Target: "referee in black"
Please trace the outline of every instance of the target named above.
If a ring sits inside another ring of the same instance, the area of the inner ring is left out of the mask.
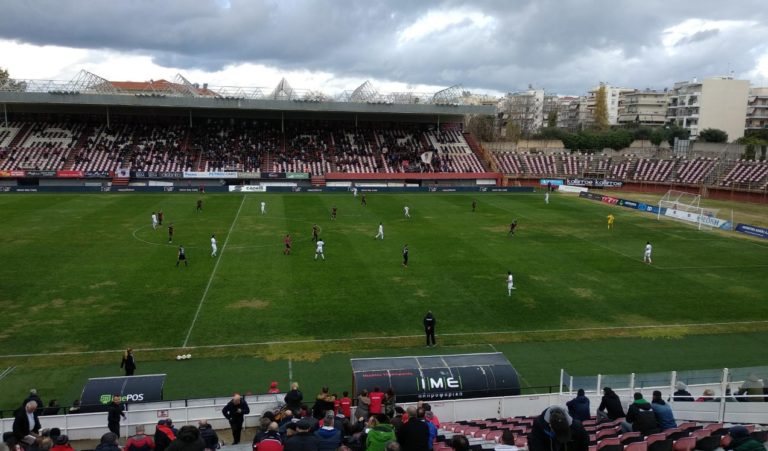
[[[436,345],[435,338],[435,332],[436,320],[431,311],[429,311],[423,319],[423,323],[426,337],[427,347],[434,346]]]

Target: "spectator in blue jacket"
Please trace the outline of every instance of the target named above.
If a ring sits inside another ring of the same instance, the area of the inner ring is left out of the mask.
[[[656,390],[653,394],[651,403],[651,407],[656,417],[658,424],[662,431],[674,428],[678,427],[677,426],[671,407],[662,399],[662,395],[660,391]]]
[[[584,389],[579,389],[575,398],[567,402],[566,405],[570,416],[582,422],[591,418],[590,401],[585,395]]]
[[[334,414],[333,410],[327,410],[323,419],[323,426],[314,433],[318,440],[318,451],[336,451],[341,446],[342,440],[342,432],[334,427]]]

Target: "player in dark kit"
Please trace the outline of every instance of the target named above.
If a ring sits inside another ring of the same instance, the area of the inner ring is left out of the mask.
[[[286,234],[284,238],[284,244],[285,246],[284,251],[284,255],[290,255],[291,251],[291,238],[290,234]]]
[[[436,320],[431,311],[429,311],[423,319],[423,323],[426,337],[427,346],[436,346],[435,337],[435,332]]]
[[[475,200],[473,200],[472,205],[472,212],[475,212],[477,204],[477,201]]]
[[[201,212],[203,208],[203,203],[202,199],[198,199],[197,202],[196,206],[196,210],[197,212]]]
[[[409,245],[405,244],[402,252],[403,258],[403,266],[406,267],[408,266],[408,261],[409,251],[408,246]]]
[[[168,227],[168,243],[172,243],[174,228],[173,223],[171,223]]]
[[[361,205],[363,206],[367,206],[366,194],[364,193],[362,193],[361,198]]]
[[[507,236],[514,235],[516,227],[517,227],[517,222],[515,219],[510,225],[510,229]]]
[[[157,214],[158,221],[158,225],[162,225],[163,221],[163,219],[164,215],[162,210],[159,210]]]
[[[335,207],[332,207],[331,218],[331,220],[335,220],[337,215],[337,207],[333,206]]]
[[[313,224],[312,229],[312,240],[315,242],[319,241],[318,240],[319,226],[318,228],[317,224]]]
[[[180,244],[178,251],[178,257],[176,265],[178,267],[181,261],[184,261],[186,267],[187,265],[188,267],[188,261],[187,261],[184,247]]]

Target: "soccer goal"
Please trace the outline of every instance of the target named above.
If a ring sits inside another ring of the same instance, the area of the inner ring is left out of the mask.
[[[726,221],[717,218],[718,209],[706,208],[700,205],[701,199],[701,195],[675,190],[669,190],[662,198],[659,202],[658,206],[657,221],[664,217],[690,224],[695,224],[699,230],[703,229],[722,228]]]

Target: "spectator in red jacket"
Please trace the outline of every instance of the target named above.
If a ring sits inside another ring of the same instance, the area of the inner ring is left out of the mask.
[[[145,427],[142,425],[138,425],[136,428],[136,435],[129,437],[124,447],[125,451],[150,451],[155,449],[155,444],[151,437],[145,435]]]
[[[268,391],[269,394],[275,394],[280,393],[280,389],[278,387],[278,382],[274,381],[272,383],[271,381],[270,387]]]
[[[374,415],[383,414],[383,409],[384,394],[377,385],[369,394],[370,402],[370,406],[369,408],[370,414]]]
[[[51,451],[75,451],[73,447],[69,443],[67,435],[61,435],[55,438],[55,445],[51,449]],[[127,446],[125,450],[128,450]]]

